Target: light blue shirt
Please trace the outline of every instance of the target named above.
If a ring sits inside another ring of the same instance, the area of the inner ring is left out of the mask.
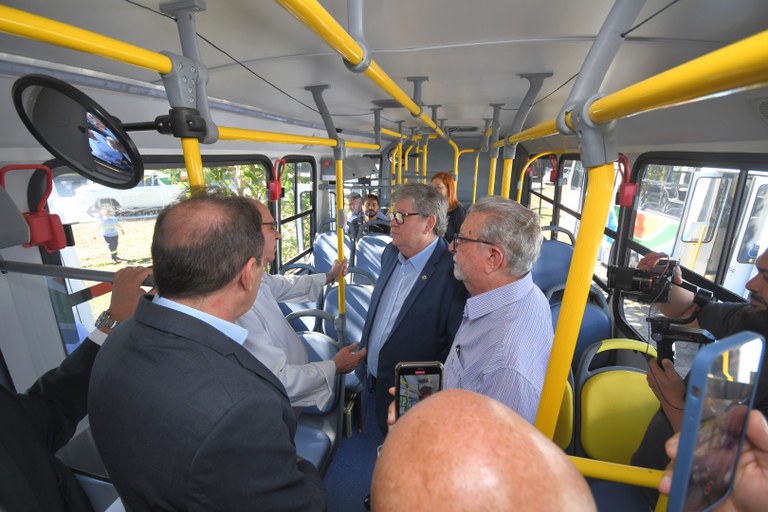
[[[196,309],[156,295],[153,300],[154,304],[172,309],[200,320],[218,330],[238,344],[242,346],[247,337],[248,331],[242,327],[235,324]]]
[[[507,405],[532,424],[535,422],[552,346],[553,330],[549,303],[541,291],[533,282],[530,273],[520,280],[468,299],[466,304],[462,322],[456,335],[444,367],[444,387],[470,390],[493,398]]]
[[[367,344],[367,360],[370,373],[376,378],[379,353],[384,343],[391,333],[402,306],[423,270],[427,262],[432,255],[437,245],[438,237],[436,239],[413,257],[406,259],[402,253],[398,254],[398,262],[381,295],[378,308],[375,315]]]

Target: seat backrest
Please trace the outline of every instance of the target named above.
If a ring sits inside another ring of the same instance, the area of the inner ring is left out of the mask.
[[[373,286],[361,284],[350,284],[345,287],[345,327],[344,340],[345,344],[361,341],[364,324],[371,301]],[[338,287],[332,287],[326,295],[323,309],[335,318],[339,317],[338,296]],[[340,339],[333,321],[323,320],[323,332],[334,338]]]
[[[538,259],[534,262],[531,272],[532,278],[535,284],[546,294],[549,289],[557,285],[565,283],[567,278],[573,254],[573,246],[557,240],[545,240],[542,243],[541,251]]]
[[[585,351],[580,362],[576,378],[577,390],[576,411],[578,431],[577,453],[596,459],[623,464],[628,464],[632,455],[638,447],[652,417],[658,409],[659,403],[647,383],[646,372],[640,369],[623,366],[609,366],[590,370],[590,365],[595,356],[610,351],[630,350],[642,352],[655,357],[655,349],[643,342],[627,339],[608,339],[594,344]]]
[[[327,272],[331,270],[333,263],[338,257],[337,232],[326,231],[317,234],[313,244],[313,266],[320,272]],[[345,259],[350,260],[352,251],[352,244],[348,236],[344,234],[344,244],[343,251]]]
[[[356,243],[352,265],[358,268],[370,271],[377,279],[381,270],[381,257],[385,247],[393,240],[390,235],[375,233],[370,233],[359,238]]]
[[[574,379],[573,372],[569,371],[568,379],[567,379],[560,410],[557,421],[553,438],[554,443],[569,454],[572,450],[575,419],[574,388]]]
[[[587,347],[597,342],[610,338],[612,335],[612,321],[607,311],[601,307],[592,303],[586,303],[571,365],[572,371],[576,372],[583,353]],[[561,303],[551,304],[551,311],[553,328],[556,328],[561,311]]]
[[[323,301],[323,295],[321,292],[316,300],[305,302],[279,302],[278,304],[282,312],[286,317],[295,312],[313,309],[322,309]],[[292,327],[295,331],[320,331],[320,325],[317,317],[307,316],[295,316],[289,322]],[[311,274],[318,272],[316,268],[312,266],[304,264],[294,263],[285,266],[281,268],[281,273],[285,274],[289,271],[298,270],[300,274],[310,273]]]

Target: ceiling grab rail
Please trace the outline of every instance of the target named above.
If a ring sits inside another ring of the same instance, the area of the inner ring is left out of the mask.
[[[547,73],[538,73],[522,74],[518,77],[528,80],[529,84],[528,90],[516,113],[515,117],[512,124],[511,132],[516,133],[521,130],[543,85],[545,79],[552,76],[551,72]],[[500,196],[509,198],[510,194],[512,179],[512,172],[516,148],[516,144],[510,144],[505,138],[502,152],[504,162]]]
[[[495,191],[495,182],[497,163],[498,162],[499,148],[494,144],[492,144],[489,149],[490,153],[489,155],[490,159],[488,189],[488,196],[493,196]],[[489,105],[493,108],[493,117],[491,125],[492,132],[489,139],[495,141],[498,139],[500,131],[500,113],[501,109],[504,105],[502,102]]]
[[[346,152],[344,140],[340,138],[332,118],[323,97],[323,91],[330,87],[326,85],[305,86],[305,90],[310,91],[324,123],[329,137],[336,140],[337,144],[333,149],[336,175],[336,219],[344,219],[344,197],[343,184],[344,180],[343,161]],[[345,330],[346,322],[345,280],[341,277],[338,281],[338,323],[336,327],[340,346],[345,346]],[[344,227],[342,222],[336,222],[337,244],[337,262],[344,262]]]
[[[325,9],[317,0],[275,0],[293,16],[313,31],[346,60],[353,66],[362,62],[365,56],[362,48]],[[421,106],[416,104],[372,58],[369,65],[363,72],[366,76],[387,93],[396,101],[441,137],[447,138],[446,134],[423,112]]]

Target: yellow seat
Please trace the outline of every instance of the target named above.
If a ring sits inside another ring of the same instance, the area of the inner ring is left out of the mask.
[[[574,419],[575,413],[574,408],[573,373],[569,371],[568,378],[562,400],[561,407],[557,421],[553,438],[554,443],[569,454],[572,447],[574,431]]]
[[[623,464],[627,464],[640,443],[652,416],[658,409],[660,404],[646,382],[646,370],[627,366],[609,366],[590,370],[589,365],[595,355],[613,350],[629,350],[656,357],[656,350],[647,343],[629,339],[609,339],[594,344],[586,350],[579,366],[577,381],[578,385],[577,416],[579,452],[590,458]]]

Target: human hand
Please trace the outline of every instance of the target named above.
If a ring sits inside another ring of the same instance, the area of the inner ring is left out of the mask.
[[[649,386],[659,401],[664,412],[672,425],[675,432],[679,431],[682,420],[682,413],[684,408],[685,392],[685,385],[683,381],[677,373],[672,362],[668,359],[661,360],[661,367],[656,358],[652,358],[648,363],[649,367],[646,377]]]
[[[358,367],[364,359],[367,353],[367,349],[363,348],[356,352],[355,351],[359,344],[357,342],[344,347],[338,351],[333,360],[336,365],[336,374],[348,373]]]
[[[650,252],[641,258],[637,265],[638,270],[649,272],[656,266],[661,259],[668,259],[669,257],[666,253],[658,252]],[[672,283],[679,285],[683,283],[682,272],[679,265],[675,265],[673,272],[672,279]]]
[[[768,495],[768,424],[762,412],[755,410],[749,412],[747,420],[746,435],[735,472],[735,476],[731,494],[715,510],[721,512],[755,512],[765,510],[765,502]],[[671,487],[673,471],[679,443],[679,433],[668,440],[665,446],[666,451],[671,460],[658,486],[659,493],[669,494]]]
[[[388,432],[393,427],[397,420],[396,412],[395,408],[396,404],[394,400],[389,404],[387,416],[387,420]],[[395,387],[390,387],[388,391],[390,395],[394,398],[395,396]]]
[[[146,293],[140,286],[152,272],[152,267],[147,267],[137,266],[135,267],[127,267],[119,270],[115,275],[109,309],[111,318],[119,322],[124,321],[134,313],[138,304],[140,297]]]
[[[345,259],[341,261],[335,260],[332,268],[328,273],[328,275],[332,281],[337,281],[341,278],[346,275],[347,271],[348,264],[348,260]]]

